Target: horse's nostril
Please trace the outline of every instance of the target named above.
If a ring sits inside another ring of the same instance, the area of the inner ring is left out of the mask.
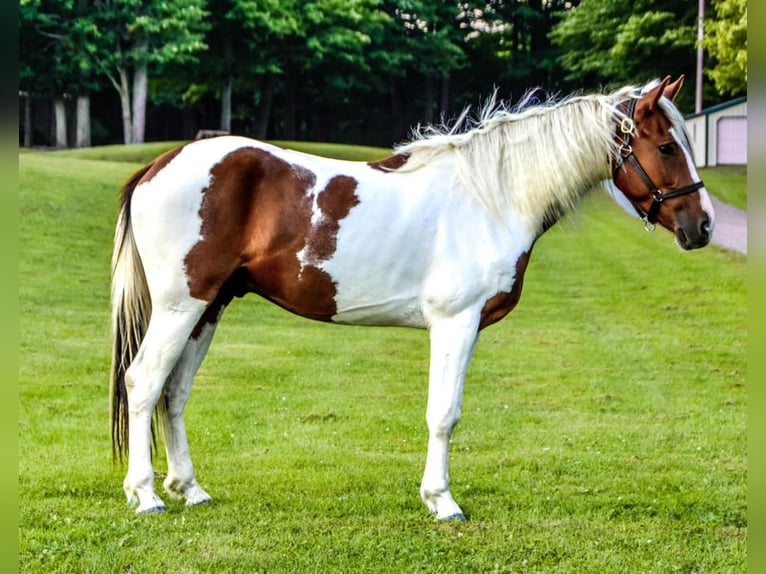
[[[704,220],[702,222],[700,227],[701,235],[701,236],[706,237],[708,237],[710,233],[710,221],[709,217],[706,216]]]

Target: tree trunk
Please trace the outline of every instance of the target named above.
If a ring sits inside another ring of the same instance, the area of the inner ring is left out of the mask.
[[[66,106],[63,97],[58,97],[54,99],[55,134],[55,148],[66,148],[68,144],[66,115]]]
[[[404,111],[402,106],[399,85],[397,80],[393,75],[390,79],[391,115],[392,116],[390,125],[392,130],[390,138],[392,142],[400,140],[405,136],[404,117]]]
[[[76,104],[76,135],[75,148],[91,147],[90,101],[89,96],[78,96]]]
[[[118,91],[120,97],[122,116],[124,143],[129,144],[133,143],[133,132],[132,128],[131,103],[127,70],[121,67],[118,70],[120,80],[119,84],[114,84]]]
[[[224,81],[221,100],[221,114],[220,129],[231,133],[231,105],[233,81],[231,74],[229,74]]]
[[[32,146],[33,138],[32,118],[31,109],[31,96],[29,92],[27,92],[24,97],[24,127],[23,146],[28,148]]]
[[[297,90],[295,73],[292,66],[288,64],[286,72],[286,98],[284,139],[291,140],[295,140],[297,131],[296,129],[297,121],[297,97],[296,92]]]
[[[261,102],[260,107],[254,128],[254,137],[261,139],[265,139],[268,134],[268,128],[272,107],[273,98],[274,78],[273,74],[267,74],[264,80],[261,91]]]
[[[441,79],[441,96],[440,111],[441,121],[446,122],[449,112],[449,76],[444,75]]]
[[[220,129],[231,133],[231,127],[233,79],[234,54],[232,37],[230,26],[226,25],[224,32],[224,71],[225,77],[222,91],[221,104],[221,114]]]
[[[146,106],[148,86],[148,75],[147,64],[144,62],[140,62],[135,65],[133,79],[132,106],[132,122],[133,132],[132,143],[144,143],[146,112]],[[138,41],[137,44],[142,45]]]
[[[424,113],[423,118],[425,124],[433,124],[434,85],[434,79],[430,76],[426,76],[424,90]]]

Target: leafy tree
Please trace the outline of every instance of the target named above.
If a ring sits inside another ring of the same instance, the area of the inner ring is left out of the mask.
[[[337,101],[337,95],[353,89],[355,81],[363,85],[370,69],[366,51],[370,44],[372,31],[381,24],[381,14],[378,9],[379,0],[312,0],[301,3],[296,13],[299,19],[298,34],[287,39],[284,55],[285,137],[294,138],[298,129],[298,111],[301,93],[313,93],[311,107],[315,109]]]
[[[412,12],[408,27],[410,34],[412,51],[416,54],[412,64],[417,73],[421,74],[425,81],[423,97],[425,107],[424,121],[432,122],[435,99],[435,82],[441,80],[442,101],[440,106],[442,115],[446,115],[448,106],[448,81],[452,73],[466,66],[465,41],[466,31],[460,27],[461,8],[458,3],[446,1],[436,2],[423,1],[418,3],[417,10]]]
[[[493,0],[487,3],[486,16],[494,19],[490,34],[496,38],[496,57],[504,64],[501,78],[506,78],[512,81],[518,81],[527,86],[537,84],[550,85],[554,81],[552,74],[556,67],[556,59],[557,52],[552,46],[548,36],[553,24],[554,15],[565,9],[567,4],[559,1],[525,0]]]
[[[374,77],[382,71],[378,67],[387,55],[376,42],[385,37],[391,19],[381,8],[381,0],[312,0],[304,2],[279,2],[276,18],[261,20],[263,13],[259,11],[259,17],[251,20],[254,30],[265,30],[273,40],[263,47],[263,34],[252,34],[251,51],[263,54],[259,59],[261,81],[255,135],[264,136],[269,120],[277,127],[279,137],[293,138],[302,132],[306,136],[312,123],[315,129],[312,137],[321,137],[328,131],[334,131],[333,117],[340,105],[349,103],[357,93],[376,88]],[[271,115],[271,102],[275,97],[279,113]],[[283,24],[278,30],[273,28],[275,22]]]
[[[83,114],[81,100],[98,85],[87,64],[92,46],[87,37],[87,28],[80,17],[86,0],[21,0],[19,12],[20,65],[19,88],[26,93],[25,145],[32,145],[32,138],[29,105],[32,96],[52,98],[54,102],[55,126],[54,143],[60,148],[68,145],[65,97],[76,96],[78,100],[78,125],[88,119],[87,111]],[[83,135],[90,130],[81,127],[78,131],[77,145],[87,145]]]
[[[254,133],[257,137],[265,137],[271,113],[276,78],[284,75],[287,61],[302,42],[303,28],[299,9],[301,4],[296,0],[214,0],[219,4],[225,5],[223,26],[217,31],[217,38],[211,37],[211,45],[222,58],[222,112],[227,108],[231,110],[230,98],[235,87],[250,94],[250,102],[255,107],[243,106],[243,114],[256,117]],[[222,113],[222,127],[228,130],[226,119],[226,113]],[[235,66],[235,62],[247,62],[247,65]],[[217,12],[213,10],[214,18],[218,18]],[[238,35],[240,42],[232,41]],[[216,25],[212,33],[216,35]]]
[[[716,0],[714,3],[716,15],[715,19],[708,19],[705,25],[705,35],[704,46],[717,63],[708,71],[708,75],[712,78],[719,93],[735,96],[746,93],[747,89],[747,0]]]
[[[560,0],[490,0],[477,3],[469,11],[468,24],[470,28],[468,50],[472,63],[472,69],[476,69],[482,80],[475,89],[486,91],[482,86],[491,85],[516,93],[522,93],[532,86],[543,86],[549,89],[558,88],[561,84],[560,66],[558,62],[559,48],[551,44],[549,34],[557,19],[558,14],[577,3]]]
[[[501,95],[518,94],[535,85],[559,92],[614,83],[640,82],[669,74],[694,75],[697,3],[672,0],[39,0],[20,0],[20,88],[54,100],[61,111],[64,93],[85,101],[90,90],[99,99],[101,85],[113,85],[120,97],[124,142],[142,142],[148,101],[163,137],[188,137],[191,126],[220,119],[220,128],[261,137],[324,139],[384,143],[403,137],[408,126],[444,117],[497,87]],[[737,94],[746,83],[746,0],[715,0],[716,20],[708,23],[707,44],[717,89]],[[112,134],[119,132],[119,119],[101,118]],[[692,101],[688,90],[680,95]]]
[[[697,31],[697,3],[668,0],[583,0],[578,6],[566,12],[550,33],[551,40],[562,50],[560,62],[566,72],[566,80],[583,85],[595,85],[616,82],[642,82],[653,78],[684,73],[693,77]],[[688,92],[681,94],[688,99]]]
[[[124,143],[141,143],[144,139],[146,106],[149,70],[156,72],[171,64],[196,62],[198,53],[206,47],[203,41],[207,13],[204,8],[205,0],[94,0],[93,22],[98,32],[99,52],[95,57],[98,61],[99,68],[108,78],[119,94],[122,108]]]
[[[47,14],[40,0],[21,0],[19,8],[19,50],[20,54],[19,71],[19,89],[25,96],[25,132],[24,141],[27,146],[32,145],[31,106],[30,102],[33,95],[58,96],[60,92],[57,85],[60,72],[60,41],[64,36],[64,24],[59,14]]]

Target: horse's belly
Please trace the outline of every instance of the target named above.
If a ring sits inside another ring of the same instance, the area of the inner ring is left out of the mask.
[[[435,232],[437,215],[434,208],[423,201],[423,197],[413,193],[405,200],[400,193],[372,192],[368,195],[364,186],[359,186],[360,201],[339,224],[335,251],[331,257],[321,263],[321,269],[330,276],[336,287],[335,300],[337,310],[332,320],[341,323],[376,325],[397,325],[415,327],[425,327],[421,304],[423,286],[433,258],[433,236]]]
[[[359,301],[352,305],[348,304],[343,307],[339,305],[337,314],[333,317],[332,321],[337,323],[357,325],[392,326],[423,328],[427,326],[424,319],[421,307],[417,299],[413,298],[398,298],[394,297],[386,300],[364,301]]]
[[[334,257],[322,265],[322,269],[331,277],[336,289],[335,297],[336,313],[331,320],[342,323],[373,325],[393,325],[415,327],[425,327],[421,304],[423,287],[428,266],[427,246],[422,244],[416,245],[401,242],[395,233],[391,235],[380,234],[374,244],[371,237],[358,242],[358,236],[346,237],[341,233],[338,237],[338,248]]]

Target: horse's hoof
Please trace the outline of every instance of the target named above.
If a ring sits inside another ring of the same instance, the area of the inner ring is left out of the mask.
[[[463,513],[458,513],[442,518],[437,518],[437,520],[445,522],[467,522],[467,519]]]
[[[208,503],[212,501],[212,497],[196,483],[193,486],[187,489],[184,495],[186,502],[186,506],[195,506]]]
[[[214,501],[211,497],[207,496],[206,498],[192,499],[188,499],[185,504],[187,507],[191,507],[205,505],[210,504]]]

